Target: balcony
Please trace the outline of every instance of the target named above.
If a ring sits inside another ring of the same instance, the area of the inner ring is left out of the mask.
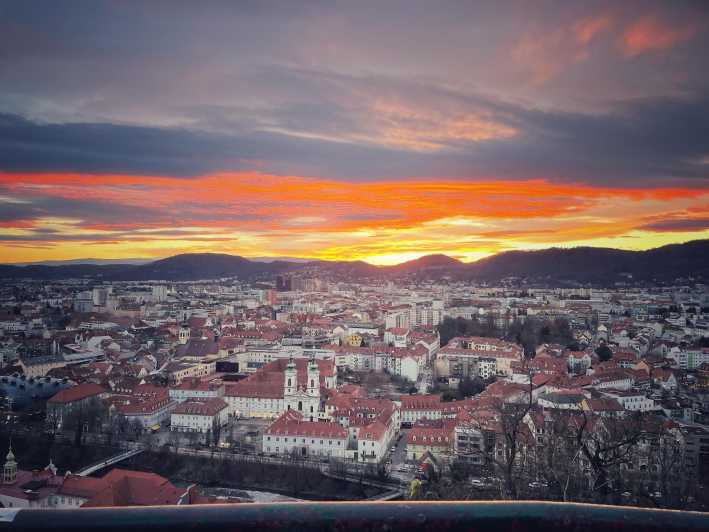
[[[432,530],[523,531],[565,532],[574,531],[634,531],[638,530],[685,531],[709,529],[709,514],[625,507],[600,506],[568,503],[532,502],[452,502],[378,502],[303,503],[166,506],[52,510],[0,509],[0,530],[45,530],[73,532],[81,530],[128,531],[145,529],[173,531],[182,530],[213,532],[223,530],[255,531],[272,530],[378,530],[391,532],[428,531]]]

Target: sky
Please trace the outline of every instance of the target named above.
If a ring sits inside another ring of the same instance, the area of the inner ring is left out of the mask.
[[[303,257],[391,264],[438,252],[469,262],[504,250],[584,246],[642,249],[709,237],[709,3],[704,1],[387,1],[233,1],[18,1],[0,2],[0,263],[85,258],[155,258],[188,252],[220,252],[252,257]]]

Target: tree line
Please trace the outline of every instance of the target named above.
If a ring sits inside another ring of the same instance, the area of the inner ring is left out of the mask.
[[[438,327],[442,345],[446,345],[452,338],[459,336],[474,336],[499,338],[517,343],[523,346],[526,356],[533,357],[537,347],[545,343],[572,346],[576,343],[568,321],[564,318],[542,319],[530,316],[523,320],[516,318],[509,322],[503,327],[499,327],[494,316],[489,315],[481,319],[475,316],[471,319],[446,317]]]

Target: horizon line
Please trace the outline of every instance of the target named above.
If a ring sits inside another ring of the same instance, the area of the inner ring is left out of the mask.
[[[384,267],[395,266],[433,256],[444,256],[458,261],[463,264],[472,264],[488,258],[515,251],[528,252],[543,251],[555,249],[578,249],[582,248],[595,249],[602,249],[633,252],[642,252],[672,246],[688,244],[694,242],[708,241],[709,239],[691,239],[686,241],[639,249],[586,245],[556,245],[536,248],[518,249],[508,249],[479,258],[467,261],[443,252],[422,253],[417,257],[408,259],[393,263],[381,263],[371,262],[365,258],[355,259],[326,259],[311,257],[285,256],[279,255],[271,257],[262,255],[254,256],[212,251],[188,252],[159,257],[95,258],[88,257],[73,259],[49,259],[44,261],[28,262],[2,262],[0,265],[21,267],[34,266],[46,266],[53,267],[73,265],[92,265],[101,266],[100,262],[112,262],[116,265],[142,265],[183,255],[227,255],[233,257],[240,257],[253,262],[262,262],[266,263],[279,261],[300,263],[315,262],[363,262],[376,267]],[[141,261],[142,264],[131,264],[131,261]],[[414,255],[419,252],[409,252]]]

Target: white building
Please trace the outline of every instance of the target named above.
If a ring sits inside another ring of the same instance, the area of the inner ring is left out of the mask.
[[[219,398],[209,398],[211,399],[185,401],[179,404],[172,413],[171,418],[171,431],[210,433],[214,434],[221,427],[226,425],[228,420],[228,407],[226,402]]]
[[[645,396],[644,392],[629,390],[609,390],[602,392],[604,396],[615,399],[622,405],[625,410],[646,412],[647,411],[655,410],[658,408],[653,400]]]
[[[320,457],[345,458],[346,454],[348,438],[348,430],[338,423],[322,421],[306,421],[302,413],[293,410],[289,410],[285,412],[264,431],[262,438],[262,448],[266,454],[289,455],[296,454],[303,457],[313,456]]]

